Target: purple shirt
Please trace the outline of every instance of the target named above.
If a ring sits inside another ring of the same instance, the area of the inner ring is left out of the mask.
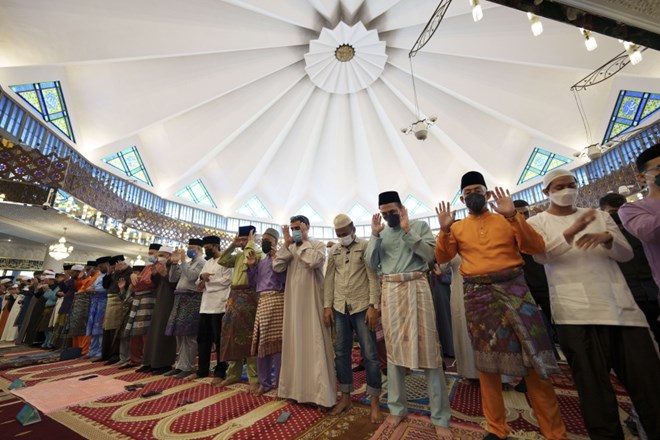
[[[660,287],[660,199],[653,199],[647,198],[633,203],[626,203],[619,209],[618,213],[625,229],[635,236],[642,242],[648,262],[652,272],[655,283]]]
[[[248,275],[248,281],[251,288],[255,289],[257,293],[265,291],[274,291],[283,292],[286,279],[286,271],[278,273],[273,270],[272,264],[273,260],[268,256],[266,256],[253,268],[248,267],[247,273]]]
[[[64,296],[59,311],[59,315],[69,314],[71,310],[73,299],[75,292],[74,279],[70,279],[64,282],[66,288],[64,291]]]

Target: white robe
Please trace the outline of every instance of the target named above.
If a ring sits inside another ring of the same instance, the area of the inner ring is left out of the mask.
[[[320,406],[331,407],[336,403],[337,397],[333,350],[330,329],[323,324],[323,267],[325,259],[325,246],[321,241],[305,241],[301,246],[293,244],[288,248],[282,247],[277,253],[273,263],[273,269],[277,272],[287,271],[287,275],[284,296],[283,339],[278,396],[294,400],[301,403],[314,403]]]
[[[23,300],[24,296],[23,294],[19,294],[8,316],[5,327],[0,338],[1,341],[15,341],[18,331],[18,327],[14,326],[14,323],[20,312],[22,304],[18,302]]]

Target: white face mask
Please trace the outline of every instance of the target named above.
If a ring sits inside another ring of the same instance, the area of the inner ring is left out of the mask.
[[[340,237],[339,240],[342,246],[347,247],[354,241],[354,238],[352,234],[351,235]]]
[[[163,257],[158,257],[158,262],[162,264],[166,264],[167,260],[167,258]]]
[[[575,204],[577,197],[579,191],[575,188],[565,188],[565,189],[548,194],[550,199],[554,204],[561,206],[572,206]]]

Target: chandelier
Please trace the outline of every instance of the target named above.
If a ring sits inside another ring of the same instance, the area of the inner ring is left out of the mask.
[[[49,256],[58,261],[62,260],[68,257],[73,250],[73,246],[67,246],[65,237],[66,229],[64,227],[64,233],[57,243],[49,246]]]

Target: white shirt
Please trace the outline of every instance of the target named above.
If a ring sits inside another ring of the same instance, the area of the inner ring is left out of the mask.
[[[596,210],[596,220],[589,224],[585,230],[575,236],[572,245],[566,242],[563,232],[572,225],[587,209],[578,207],[576,212],[567,216],[558,216],[544,212],[529,219],[528,223],[542,236],[546,244],[545,253],[534,255],[535,260],[544,265],[548,281],[553,320],[558,324],[589,325],[607,325],[649,327],[645,317],[637,305],[616,262],[625,262],[634,258],[632,249],[608,213]],[[586,250],[575,247],[575,242],[585,233],[600,233],[608,231],[613,237],[611,250],[602,245]]]
[[[200,274],[208,273],[212,274],[209,279],[205,284],[201,302],[200,313],[211,314],[225,313],[226,305],[231,288],[233,269],[222,266],[218,264],[218,258],[213,258],[207,260]],[[197,283],[201,284],[201,278]]]

